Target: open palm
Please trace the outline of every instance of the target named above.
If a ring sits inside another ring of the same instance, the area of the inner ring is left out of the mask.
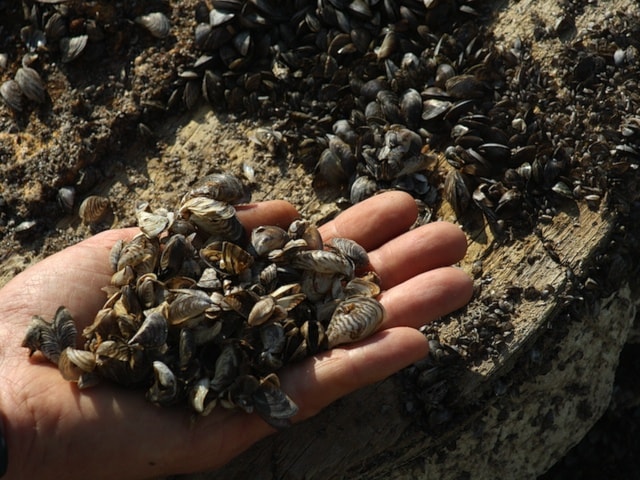
[[[128,240],[138,232],[137,228],[106,231],[54,255],[18,275],[0,291],[0,410],[9,451],[8,478],[142,478],[219,468],[258,440],[275,431],[256,415],[216,408],[209,416],[195,418],[185,409],[158,408],[147,402],[142,393],[105,384],[85,391],[62,379],[58,370],[38,356],[28,361],[28,351],[20,346],[31,317],[36,313],[50,319],[59,305],[65,305],[74,316],[80,330],[91,322],[106,298],[100,288],[108,284],[111,274],[108,258],[111,247],[118,239]],[[388,314],[379,332],[364,341],[322,353],[280,371],[283,390],[301,407],[295,422],[311,416],[338,398],[361,387],[383,379],[427,354],[427,340],[416,328],[467,303],[471,295],[471,281],[465,273],[449,266],[461,259],[466,250],[465,236],[453,225],[437,222],[408,231],[417,216],[415,201],[405,193],[388,192],[354,206],[320,229],[324,240],[348,236],[367,248],[371,264],[381,278],[383,291],[380,298]],[[239,217],[247,230],[262,224],[288,225],[298,214],[290,204],[282,201],[271,201],[238,208]]]

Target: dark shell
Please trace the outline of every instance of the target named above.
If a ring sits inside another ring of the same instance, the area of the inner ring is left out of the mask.
[[[64,37],[60,39],[60,50],[62,55],[61,58],[62,63],[67,63],[71,62],[79,57],[85,49],[87,45],[88,37],[87,35],[78,35],[80,36],[68,37]]]
[[[32,68],[28,67],[21,67],[16,71],[15,79],[25,96],[31,100],[40,103],[45,103],[46,95],[44,84],[38,72]]]
[[[23,111],[23,100],[22,91],[17,81],[11,79],[4,82],[0,87],[0,95],[8,106],[14,110],[19,111]]]

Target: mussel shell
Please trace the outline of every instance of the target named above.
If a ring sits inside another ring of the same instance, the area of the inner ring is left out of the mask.
[[[66,348],[75,346],[77,332],[75,323],[69,311],[63,307],[59,307],[56,312],[53,321],[48,329],[43,329],[41,333],[41,349],[44,355],[51,361],[57,364],[60,353]]]
[[[171,216],[173,215],[154,213],[141,209],[136,209],[136,215],[139,227],[148,237],[153,238],[158,237],[164,230],[168,228],[171,222]]]
[[[67,347],[61,352],[58,363],[59,369],[64,379],[68,381],[78,381],[83,373],[89,373],[93,371],[96,364],[96,355],[92,352],[85,350],[76,349],[71,347]]]
[[[451,170],[445,178],[444,190],[443,194],[448,203],[452,206],[458,218],[459,218],[466,212],[471,200],[471,195],[464,175],[457,170]]]
[[[180,209],[180,214],[185,218],[189,220],[207,234],[215,238],[225,239],[231,241],[237,241],[244,235],[244,228],[237,218],[235,208],[231,205],[224,202],[201,196],[198,196],[184,201]]]
[[[239,355],[235,347],[231,344],[227,344],[223,348],[215,364],[215,374],[210,383],[210,388],[216,392],[221,392],[227,387],[233,383],[237,375],[240,359]]]
[[[335,237],[329,241],[329,245],[334,248],[345,257],[351,260],[356,268],[366,267],[369,263],[369,258],[365,249],[355,241],[347,238]]]
[[[68,37],[64,37],[60,39],[60,50],[62,54],[61,59],[62,63],[69,63],[78,58],[85,49],[87,45],[88,39],[88,35],[78,35],[80,36]]]
[[[299,251],[293,258],[291,262],[292,266],[305,270],[310,270],[320,273],[339,274],[349,278],[353,277],[354,269],[353,262],[346,258],[342,255],[331,251],[315,250]]]
[[[25,96],[31,100],[40,103],[44,103],[46,96],[44,83],[37,71],[30,67],[21,67],[16,71],[15,79]]]
[[[202,318],[206,310],[214,305],[213,300],[204,292],[194,290],[193,292],[184,292],[178,293],[174,299],[170,302],[167,320],[171,326],[175,326],[183,324],[191,320]]]
[[[22,91],[18,83],[15,80],[11,79],[4,82],[0,87],[0,95],[8,106],[14,110],[19,111],[23,111],[23,97]]]
[[[374,179],[367,175],[363,175],[356,178],[352,184],[350,190],[350,202],[354,204],[358,203],[374,195],[378,190],[378,184]]]
[[[84,199],[79,208],[79,215],[83,222],[91,227],[96,227],[104,223],[106,228],[113,222],[113,211],[110,200],[106,197],[95,195],[91,195]]]
[[[174,373],[165,363],[157,360],[153,362],[153,372],[155,381],[146,394],[148,400],[159,405],[170,405],[176,402],[179,396],[178,381]]]
[[[49,41],[54,40],[58,40],[66,35],[67,35],[67,24],[66,20],[63,15],[55,11],[48,19],[45,25],[44,30],[46,36]]]
[[[156,266],[159,248],[156,240],[151,239],[141,232],[130,241],[123,244],[117,257],[117,264],[116,272],[128,267],[133,268],[138,275],[152,272]],[[117,249],[114,244],[115,252],[111,251],[116,255]]]
[[[251,237],[251,244],[259,257],[267,254],[272,250],[282,248],[289,239],[287,232],[280,227],[271,225],[272,226],[259,226],[252,230]]]
[[[277,305],[274,297],[270,295],[266,295],[259,299],[252,308],[247,318],[247,323],[251,326],[257,326],[266,323],[271,317]]]
[[[76,192],[74,187],[62,187],[58,189],[57,198],[58,202],[63,209],[67,212],[72,212],[75,202],[75,196]]]
[[[127,342],[131,345],[138,345],[146,349],[151,349],[158,348],[164,345],[167,340],[168,332],[168,324],[167,320],[161,312],[153,312],[147,316],[138,330]]]
[[[290,425],[290,418],[296,415],[299,410],[297,406],[280,387],[279,382],[274,381],[268,377],[262,381],[260,386],[253,395],[254,406],[256,411],[267,423],[276,428],[285,428]]]
[[[338,345],[355,342],[369,336],[376,331],[383,321],[385,315],[385,311],[382,305],[376,299],[369,297],[353,297],[340,303],[334,312],[326,329],[328,348],[332,348]]]
[[[147,29],[154,37],[161,39],[167,38],[170,32],[171,24],[169,19],[162,12],[154,12],[136,17],[135,22]]]

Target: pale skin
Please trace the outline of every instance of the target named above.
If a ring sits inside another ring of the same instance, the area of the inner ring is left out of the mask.
[[[111,275],[108,258],[111,246],[120,238],[130,239],[138,229],[123,229],[104,232],[51,256],[15,277],[0,290],[0,410],[9,451],[7,478],[99,478],[140,479],[219,468],[260,439],[275,431],[256,415],[216,408],[208,417],[195,418],[185,409],[158,408],[148,403],[140,391],[127,390],[107,384],[81,391],[61,377],[55,366],[46,363],[39,354],[29,359],[28,350],[20,346],[27,326],[34,313],[50,319],[61,304],[67,307],[81,327],[89,324],[106,299],[100,288],[107,284]],[[417,328],[468,303],[472,293],[472,280],[461,270],[450,266],[465,256],[466,240],[459,228],[447,223],[434,223],[407,231],[416,219],[417,209],[411,196],[391,191],[358,204],[321,228],[324,241],[337,236],[352,238],[368,249],[372,268],[380,275],[384,291],[380,297],[388,316],[378,332],[366,340],[312,357],[279,372],[283,388],[301,408],[294,422],[313,416],[333,401],[357,389],[383,379],[427,355],[427,341]],[[263,223],[286,226],[299,215],[291,205],[282,201],[271,201],[240,208],[239,217],[248,230]]]

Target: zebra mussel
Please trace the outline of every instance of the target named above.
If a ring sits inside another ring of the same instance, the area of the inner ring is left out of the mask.
[[[299,409],[280,387],[277,371],[285,365],[330,348],[364,339],[378,329],[385,316],[384,307],[374,298],[380,293],[379,278],[369,268],[367,252],[353,240],[336,238],[325,246],[315,226],[299,218],[286,229],[271,225],[259,226],[248,234],[237,219],[233,204],[247,198],[238,179],[224,173],[208,176],[184,195],[177,210],[151,209],[146,202],[136,208],[140,233],[128,242],[120,241],[113,246],[109,260],[114,271],[110,284],[103,289],[109,297],[91,324],[83,330],[84,349],[76,348],[76,327],[70,312],[61,306],[51,323],[36,315],[27,331],[23,344],[32,355],[37,350],[58,366],[63,377],[86,389],[103,379],[146,390],[146,399],[158,405],[186,404],[196,413],[207,415],[217,405],[254,412],[276,427],[286,426]]]

